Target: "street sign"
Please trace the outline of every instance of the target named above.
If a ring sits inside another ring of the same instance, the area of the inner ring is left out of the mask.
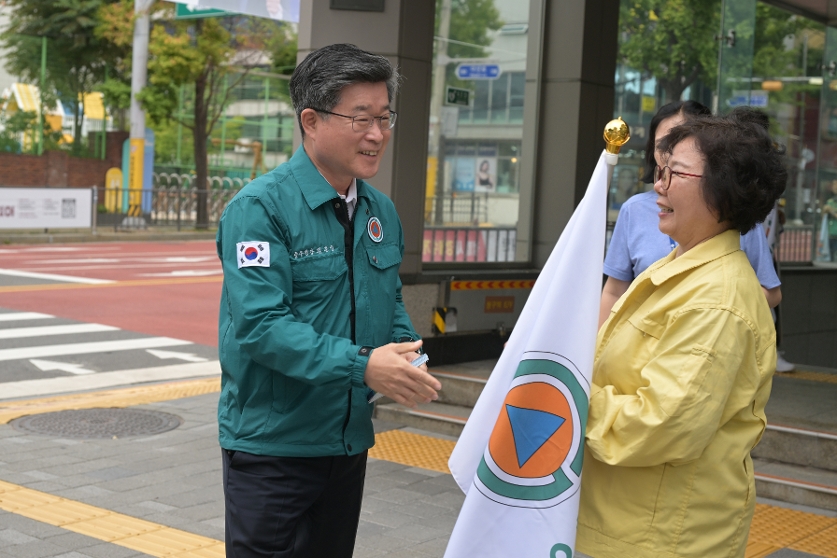
[[[446,89],[445,104],[459,106],[470,106],[470,90],[448,86]]]
[[[501,72],[499,65],[495,64],[460,64],[456,70],[457,77],[461,79],[469,79],[473,80],[480,79],[484,79],[491,80],[496,79],[500,76]]]
[[[208,8],[194,8],[187,4],[177,3],[176,8],[175,19],[181,20],[184,19],[196,19],[210,17],[220,17],[229,15],[233,15],[223,10]]]
[[[735,95],[727,100],[727,104],[731,107],[746,106],[749,104],[749,99],[747,95]]]
[[[727,105],[731,107],[748,106],[762,108],[766,108],[768,105],[768,92],[761,90],[755,90],[751,91],[734,91],[732,96],[727,101]]]

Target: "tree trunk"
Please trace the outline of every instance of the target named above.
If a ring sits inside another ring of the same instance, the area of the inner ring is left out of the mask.
[[[666,103],[680,100],[683,92],[684,92],[686,87],[679,83],[680,79],[676,80],[672,80],[662,83],[663,88],[666,93]]]
[[[209,187],[208,180],[207,137],[208,102],[205,98],[209,69],[205,69],[195,82],[194,119],[193,134],[196,177],[196,201],[197,207],[196,228],[205,230],[209,227],[208,204],[208,191]],[[200,36],[202,20],[196,20],[196,37]]]

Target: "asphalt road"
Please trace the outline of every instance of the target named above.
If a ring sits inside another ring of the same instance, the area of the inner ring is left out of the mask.
[[[182,364],[191,363],[192,375],[217,373],[217,320],[221,281],[221,268],[211,241],[110,243],[44,246],[8,246],[0,249],[0,398],[22,397],[67,391],[69,384],[81,389],[184,376]],[[133,374],[117,374],[127,370]]]

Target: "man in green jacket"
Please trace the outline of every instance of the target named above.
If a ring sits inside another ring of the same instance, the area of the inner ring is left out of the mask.
[[[226,551],[228,557],[351,557],[359,518],[368,447],[374,444],[370,403],[371,389],[409,406],[436,399],[440,384],[423,368],[410,365],[422,345],[402,304],[399,268],[404,248],[402,229],[392,201],[362,180],[376,175],[397,115],[390,109],[400,78],[386,58],[365,52],[352,45],[332,45],[311,53],[296,69],[290,81],[291,95],[304,140],[290,161],[247,185],[228,205],[219,224],[216,247],[225,272],[219,320],[219,351],[223,380],[218,415],[222,451],[226,513]]]

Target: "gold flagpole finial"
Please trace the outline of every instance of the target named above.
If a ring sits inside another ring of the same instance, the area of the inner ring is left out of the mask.
[[[609,121],[605,127],[603,136],[606,143],[606,153],[618,154],[622,146],[630,140],[630,130],[628,125],[622,120],[621,116],[616,119]]]

